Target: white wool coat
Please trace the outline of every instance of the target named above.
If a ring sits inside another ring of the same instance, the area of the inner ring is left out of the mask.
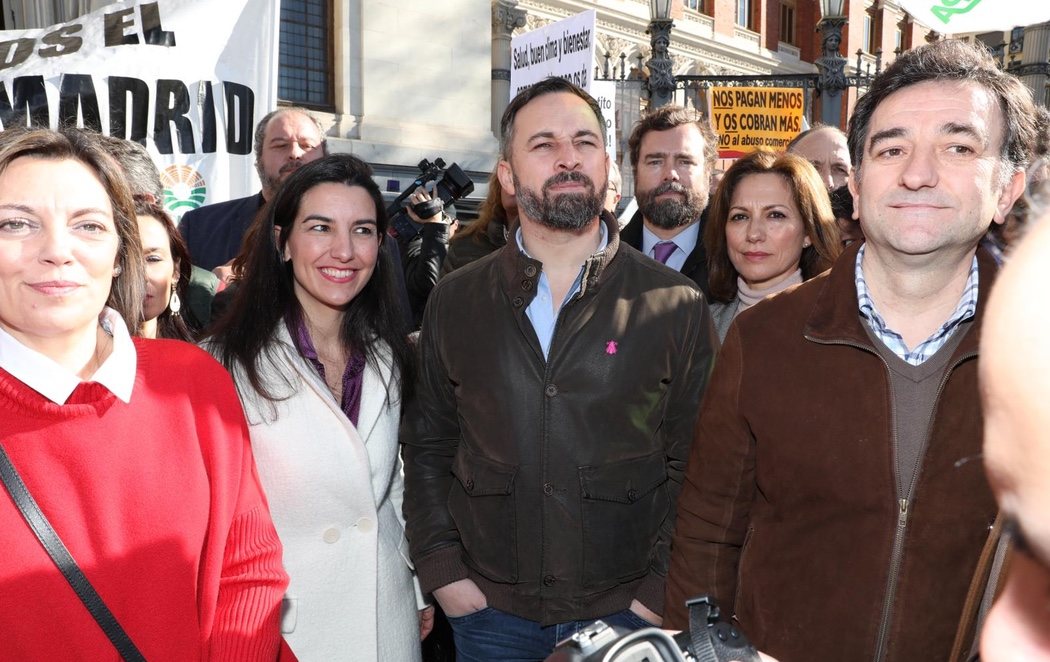
[[[388,400],[386,386],[391,380],[389,352],[384,352],[381,370],[365,367],[358,427],[354,427],[314,368],[298,354],[283,323],[270,343],[272,361],[261,361],[262,374],[277,392],[290,396],[273,404],[256,396],[242,375],[236,375],[249,424],[253,452],[275,524],[284,547],[284,565],[291,579],[282,608],[282,634],[300,661],[411,661],[420,659],[418,611],[423,605],[408,555],[402,512],[403,478],[398,439],[401,399],[396,387]]]

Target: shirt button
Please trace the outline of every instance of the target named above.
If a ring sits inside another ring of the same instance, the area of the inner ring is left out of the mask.
[[[520,297],[515,297],[512,302],[515,307],[521,307],[524,303],[524,298]]]
[[[525,267],[525,275],[531,278],[537,274],[537,269],[535,265],[530,264]]]
[[[546,496],[551,496],[553,493],[553,487],[551,483],[548,482],[543,485],[543,491]]]
[[[329,544],[333,544],[337,542],[340,537],[340,533],[338,529],[334,527],[332,527],[325,530],[323,534],[323,541]]]
[[[374,530],[375,524],[372,520],[366,517],[362,517],[356,522],[356,526],[358,530],[362,533],[369,533]]]
[[[475,487],[475,483],[473,479],[468,479],[465,486],[468,493],[473,491],[474,487]]]
[[[551,575],[548,575],[543,578],[543,585],[549,587],[554,585],[556,581],[555,577]]]
[[[544,392],[547,397],[555,397],[558,393],[557,387],[553,384],[549,384],[545,386]]]
[[[627,495],[628,500],[632,502],[638,498],[638,491],[632,488],[628,490]]]
[[[532,281],[527,279],[525,279],[521,281],[521,288],[526,291],[530,290],[532,286]]]

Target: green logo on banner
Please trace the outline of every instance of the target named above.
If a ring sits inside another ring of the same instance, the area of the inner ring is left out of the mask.
[[[949,19],[954,15],[967,13],[979,4],[982,0],[969,0],[967,5],[965,0],[941,0],[940,4],[931,6],[931,13],[946,25],[949,23]],[[961,4],[962,2],[963,6],[957,6]]]
[[[170,165],[161,174],[163,189],[163,207],[178,219],[184,212],[202,207],[206,197],[206,182],[198,171],[190,166],[182,165]]]

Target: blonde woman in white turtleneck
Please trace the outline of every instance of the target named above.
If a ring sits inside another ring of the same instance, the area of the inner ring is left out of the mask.
[[[708,257],[711,309],[720,339],[724,339],[732,321],[738,314],[771,295],[807,280],[828,268],[841,251],[839,233],[831,209],[828,194],[817,172],[809,162],[795,155],[758,151],[739,159],[726,172],[710,203],[710,212],[704,234]]]

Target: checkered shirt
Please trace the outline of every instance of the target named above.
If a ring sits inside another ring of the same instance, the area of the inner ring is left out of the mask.
[[[954,311],[947,321],[929,337],[910,351],[899,333],[888,327],[884,319],[878,312],[867,288],[862,269],[862,261],[866,246],[862,245],[857,255],[855,267],[855,280],[861,317],[866,321],[876,337],[904,361],[912,365],[920,365],[935,354],[942,347],[946,344],[960,324],[975,316],[978,297],[978,264],[976,255],[973,259],[968,279],[962,295]]]

